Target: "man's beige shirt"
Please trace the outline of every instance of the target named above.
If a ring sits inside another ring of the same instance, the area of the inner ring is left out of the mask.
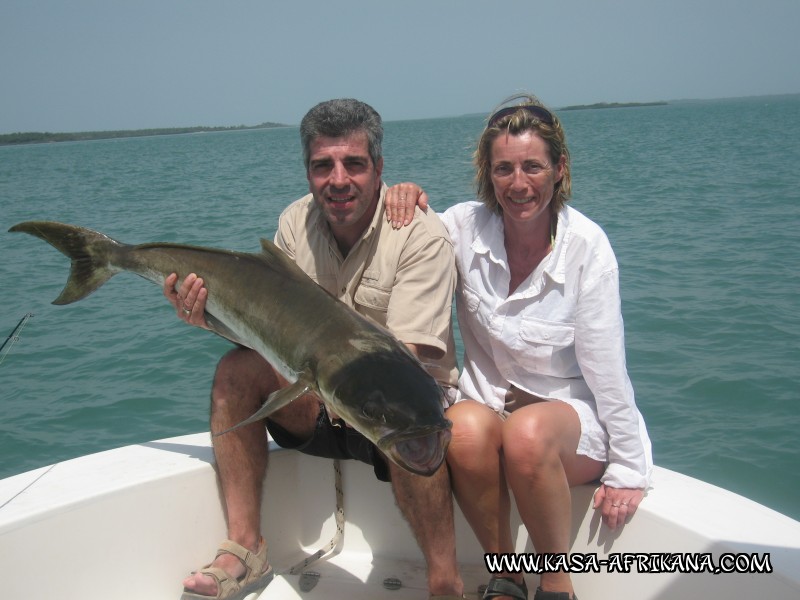
[[[323,214],[310,194],[293,203],[281,214],[275,238],[276,245],[289,255],[315,282],[358,312],[388,329],[402,342],[422,346],[420,358],[432,376],[445,385],[457,386],[458,376],[451,324],[451,305],[456,279],[453,247],[445,228],[432,210],[425,213],[418,210],[411,224],[396,231],[385,220],[384,200],[386,185],[381,188],[378,208],[370,225],[346,257],[342,255]],[[435,360],[431,354],[444,356]]]

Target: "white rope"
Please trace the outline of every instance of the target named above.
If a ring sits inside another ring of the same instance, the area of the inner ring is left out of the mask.
[[[344,516],[342,478],[340,461],[336,458],[333,462],[334,472],[334,479],[336,498],[336,508],[335,513],[336,531],[330,542],[325,546],[316,552],[287,570],[283,573],[294,575],[301,573],[307,566],[315,562],[336,548],[343,539],[345,523]]]

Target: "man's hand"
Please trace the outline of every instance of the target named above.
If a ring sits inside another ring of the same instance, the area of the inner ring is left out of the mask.
[[[419,186],[413,183],[401,183],[393,186],[388,189],[385,197],[385,206],[387,221],[391,224],[394,229],[398,229],[411,223],[412,222],[415,208],[418,204],[421,210],[427,211],[428,205],[428,196]]]
[[[189,324],[206,329],[210,329],[204,317],[206,301],[208,294],[207,290],[204,286],[203,280],[193,273],[187,276],[176,291],[178,277],[177,273],[172,273],[165,280],[163,290],[164,295],[174,307],[179,318]]]

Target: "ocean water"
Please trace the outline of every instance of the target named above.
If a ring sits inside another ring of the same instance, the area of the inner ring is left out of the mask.
[[[629,371],[653,441],[656,464],[726,487],[800,520],[800,275],[800,96],[671,103],[667,106],[562,112],[573,163],[573,205],[601,225],[609,235],[620,263]],[[67,278],[68,260],[43,242],[5,230],[23,220],[57,220],[95,228],[123,242],[174,241],[257,252],[260,237],[272,238],[280,209],[306,191],[297,127],[274,129],[0,148],[0,344],[26,314],[33,313],[16,341],[0,354],[0,477],[103,449],[207,429],[209,383],[217,360],[230,344],[178,321],[159,289],[133,275],[120,274],[87,299],[69,306],[51,306]],[[436,210],[473,197],[470,155],[483,123],[479,115],[386,123],[384,176],[388,183],[415,180],[427,190]]]

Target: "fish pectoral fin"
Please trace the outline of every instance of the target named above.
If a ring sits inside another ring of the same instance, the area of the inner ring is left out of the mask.
[[[210,331],[234,343],[247,347],[249,347],[249,345],[241,341],[236,334],[221,321],[207,311],[203,314]]]
[[[230,428],[218,433],[212,435],[216,437],[238,428],[264,419],[274,412],[290,403],[307,392],[312,391],[314,387],[309,378],[301,376],[297,381],[286,387],[272,393],[257,412],[247,419]]]

